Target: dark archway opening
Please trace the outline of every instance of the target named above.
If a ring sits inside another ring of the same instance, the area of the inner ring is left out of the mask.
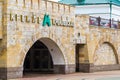
[[[32,47],[31,47],[26,56],[24,64],[24,74],[29,73],[53,73],[53,61],[50,53],[48,49],[45,45],[45,44],[38,40],[39,41],[36,41]]]

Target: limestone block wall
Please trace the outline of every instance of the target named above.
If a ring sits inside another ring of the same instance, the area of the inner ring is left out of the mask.
[[[94,26],[94,27],[89,25],[89,16],[85,15],[76,15],[75,21],[76,21],[75,25],[74,34],[74,39],[78,39],[79,40],[80,38],[80,42],[78,42],[74,43],[78,46],[79,46],[79,52],[75,54],[79,54],[79,70],[85,72],[91,72],[105,70],[109,70],[120,69],[119,67],[120,57],[120,52],[119,48],[120,44],[119,45],[120,41],[119,42],[120,38],[119,33],[120,35],[120,31],[119,29],[115,29],[105,28]],[[111,65],[112,66],[108,68],[109,65]],[[85,39],[83,38],[84,36],[85,38]]]
[[[119,33],[120,35],[120,31],[119,29],[115,29],[105,28],[94,26],[94,27],[89,25],[89,16],[85,15],[76,15],[75,19],[76,23],[75,22],[74,36],[75,34],[74,38],[79,39],[79,37],[83,36],[85,37],[85,41],[81,40],[81,42],[76,44],[81,45],[79,52],[80,55],[83,54],[81,58],[79,59],[80,61],[78,62],[83,63],[95,64],[94,63],[97,65],[118,64],[119,64],[120,60],[119,58],[120,58],[119,56],[120,52],[119,48],[120,44],[119,45],[120,41],[119,40],[120,38]],[[96,54],[98,57],[102,57],[100,59],[96,59],[100,61],[100,64],[95,62],[96,58]],[[80,35],[77,34],[80,33]],[[111,59],[111,60],[108,59],[112,58]],[[84,59],[83,57],[84,55]],[[85,57],[86,55],[86,59]],[[101,60],[102,59],[104,60]]]
[[[46,1],[42,0],[33,0],[35,1],[29,0],[6,0],[8,1],[7,4],[7,67],[21,67],[23,66],[24,58],[27,52],[30,48],[35,42],[37,40],[43,38],[48,38],[54,41],[58,46],[62,52],[64,56],[65,60],[65,64],[68,65],[70,64],[75,65],[75,49],[73,44],[74,22],[75,18],[74,13],[74,7],[68,6],[69,5],[60,4],[53,2]],[[43,19],[45,14],[49,14],[50,18],[56,20],[60,20],[64,21],[69,20],[67,21],[73,22],[73,26],[69,26],[55,25],[51,25],[49,28],[47,25],[43,27],[42,25]],[[33,17],[34,14],[34,19],[30,17]],[[29,18],[26,18],[27,17]]]
[[[119,64],[120,60],[120,38],[119,33],[120,35],[120,30],[118,29],[101,28],[95,27],[91,27],[89,24],[89,16],[85,15],[76,15],[75,17],[74,11],[74,7],[72,6],[57,3],[43,0],[0,0],[0,12],[1,10],[0,16],[3,15],[1,20],[0,21],[0,68],[7,67],[23,67],[24,59],[28,51],[34,43],[38,40],[42,38],[48,38],[55,42],[56,44],[60,49],[64,57],[65,62],[64,66],[66,64],[68,69],[69,65],[72,65],[72,69],[68,71],[72,71],[73,67],[75,70],[75,48],[76,44],[81,46],[79,50],[81,52],[77,53],[80,54],[79,59],[80,64],[82,64],[83,68],[86,67],[86,63],[87,65],[87,69],[91,66],[88,64],[100,65],[115,64]],[[51,23],[51,26],[42,26],[43,21],[44,17],[45,14],[49,15]],[[70,22],[69,23],[69,24],[64,23],[66,21]],[[62,22],[59,21],[63,21],[63,24]],[[106,60],[106,62],[102,62],[105,61]]]
[[[119,47],[120,43],[119,39],[120,39],[119,33],[120,35],[120,30],[118,29],[102,28],[95,26],[94,27],[89,25],[89,16],[85,15],[76,15],[75,19],[76,23],[75,22],[74,37],[75,39],[79,39],[79,37],[85,37],[85,42],[84,40],[83,42],[84,38],[82,38],[81,42],[76,44],[82,45],[81,46],[81,47],[79,51],[80,51],[79,53],[80,55],[83,54],[81,58],[79,59],[80,61],[80,63],[86,63],[88,62],[89,64],[93,64],[95,63],[97,65],[118,64],[120,61],[119,56],[120,52]],[[96,55],[101,58],[98,59],[96,58]],[[96,59],[101,62],[96,63]],[[111,59],[111,60],[108,59],[112,58]],[[77,34],[80,33],[79,35]],[[84,55],[84,59],[83,57]],[[102,59],[104,60],[101,60]]]
[[[90,30],[90,35],[87,42],[88,42],[88,47],[89,57],[90,63],[94,63],[98,65],[104,65],[115,64],[119,64],[120,60],[119,57],[120,59],[119,55],[120,57],[119,53],[120,55],[119,49],[120,43],[119,45],[120,41],[119,40],[120,38],[119,33],[120,35],[120,30],[118,29],[103,28],[99,28],[91,27]],[[95,59],[96,61],[97,59],[95,55],[97,55],[102,58],[97,60],[101,61],[97,63],[96,63]],[[108,59],[112,58],[111,59],[111,60]],[[101,60],[102,59],[104,60]]]
[[[104,43],[100,46],[99,47],[95,52],[94,55],[94,65],[112,65],[117,64],[117,62],[113,48],[107,43]]]
[[[7,12],[6,8],[7,6],[6,1],[2,0],[0,0],[0,68],[6,67],[7,65],[6,66],[7,60],[7,55],[6,57],[7,51],[7,34],[6,36],[7,32],[7,27],[6,29],[7,25],[6,27],[7,23],[7,19],[6,16],[7,18],[6,12]],[[0,72],[1,72],[1,71],[0,70]],[[1,75],[1,74],[0,73],[0,75]]]
[[[120,41],[119,43],[120,35],[119,37],[120,31],[119,29],[102,28],[96,27],[92,27],[90,26],[89,36],[87,38],[87,44],[88,50],[89,62],[90,66],[89,67],[89,72],[100,71],[104,71],[109,70],[107,71],[114,70],[119,70],[120,68],[119,66],[120,58],[119,48],[120,44],[119,45]]]
[[[78,45],[76,44],[80,45],[79,49],[79,53],[77,53],[75,54],[79,54],[79,63],[89,63],[88,49],[87,44],[87,38],[89,35],[89,16],[85,15],[76,15],[75,20],[74,36],[74,39],[78,40],[78,42],[74,44]]]

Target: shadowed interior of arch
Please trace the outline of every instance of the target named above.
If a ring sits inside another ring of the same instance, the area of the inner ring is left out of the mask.
[[[36,41],[32,47],[31,47],[26,56],[24,63],[24,75],[27,73],[53,73],[53,62],[52,57],[48,49],[45,44],[38,40],[39,41]]]

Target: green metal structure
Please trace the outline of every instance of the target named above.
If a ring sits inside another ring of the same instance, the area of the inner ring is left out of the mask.
[[[62,1],[58,1],[61,3],[73,5],[77,6],[80,5],[91,5],[104,4],[108,4],[112,3],[114,5],[120,6],[120,0],[60,0]]]

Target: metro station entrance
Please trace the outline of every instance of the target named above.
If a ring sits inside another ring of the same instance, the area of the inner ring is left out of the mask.
[[[51,55],[48,49],[42,42],[38,40],[35,44],[34,42],[34,44],[28,52],[25,59],[24,66],[24,72],[25,74],[28,73],[32,73],[30,72],[35,73],[53,73],[53,63]]]

